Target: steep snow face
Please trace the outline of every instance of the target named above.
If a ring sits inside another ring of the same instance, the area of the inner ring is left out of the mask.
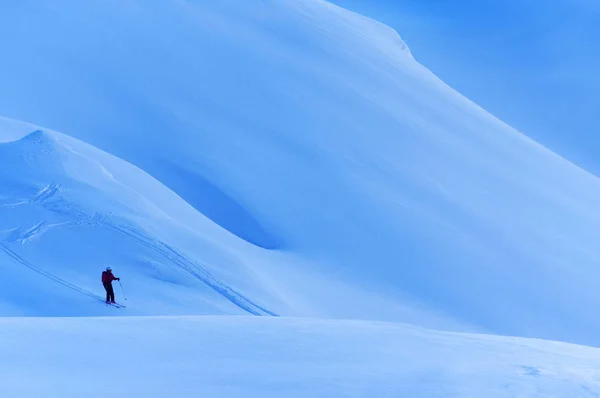
[[[86,4],[41,2],[33,10],[26,2],[16,6],[3,6],[0,33],[20,39],[5,42],[7,58],[0,81],[5,93],[0,100],[0,113],[69,133],[141,167],[173,189],[197,209],[242,238],[260,247],[280,248],[290,244],[279,221],[268,214],[272,204],[262,197],[273,194],[260,188],[274,179],[288,179],[288,166],[277,175],[272,169],[279,167],[279,159],[269,159],[274,155],[286,160],[289,149],[297,153],[290,161],[300,168],[310,159],[312,135],[320,136],[329,119],[327,108],[312,115],[331,79],[335,80],[333,87],[340,94],[338,86],[347,91],[344,73],[346,58],[358,60],[359,65],[390,61],[405,63],[411,58],[406,46],[391,29],[320,1],[276,1],[240,3],[231,1],[176,2],[167,1],[139,2],[98,1]],[[241,187],[228,173],[245,170],[252,172],[246,185]],[[241,158],[237,166],[222,158],[224,151]],[[306,148],[302,150],[304,134],[308,134]],[[249,185],[255,194],[248,197]],[[330,103],[331,95],[322,100]]]
[[[162,317],[90,318],[0,319],[0,344],[3,354],[0,358],[0,394],[5,398],[54,397],[105,397],[107,387],[114,398],[131,397],[198,396],[251,398],[280,397],[410,397],[414,398],[453,397],[459,398],[486,397],[494,398],[515,397],[543,398],[552,397],[596,397],[600,392],[599,376],[600,354],[598,349],[544,341],[434,332],[409,326],[380,323],[222,316],[218,317]]]
[[[524,137],[453,91],[412,59],[403,42],[388,28],[319,0],[213,1],[98,1],[74,2],[49,0],[0,5],[0,44],[4,55],[0,68],[0,114],[50,126],[84,140],[143,169],[191,205],[177,201],[171,206],[199,212],[215,223],[186,224],[194,233],[212,237],[203,250],[237,244],[253,248],[235,252],[259,265],[253,268],[260,285],[243,275],[236,278],[249,289],[268,285],[278,299],[258,289],[257,295],[283,310],[302,314],[419,321],[439,316],[495,332],[598,343],[600,294],[595,283],[600,277],[598,244],[600,186],[596,179]],[[202,263],[210,254],[185,241],[192,260]],[[28,189],[28,201],[52,182],[44,178]],[[38,221],[32,219],[13,235],[21,239]],[[57,251],[66,244],[57,240],[50,250]],[[182,232],[172,241],[191,239]],[[218,268],[235,274],[241,268]]]

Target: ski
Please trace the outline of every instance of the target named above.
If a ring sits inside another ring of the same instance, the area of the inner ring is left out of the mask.
[[[102,301],[107,305],[105,306],[112,306],[116,308],[126,308],[126,306],[119,303],[110,303]]]

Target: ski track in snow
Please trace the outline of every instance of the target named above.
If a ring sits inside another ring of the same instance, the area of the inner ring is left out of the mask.
[[[25,200],[20,200],[16,202],[0,203],[0,208],[12,208],[23,205],[38,203],[43,203],[50,200],[57,195],[60,191],[61,185],[52,183],[45,186],[37,192],[36,196],[30,199]],[[10,197],[0,197],[0,198],[5,200]]]
[[[60,191],[60,186],[59,184],[55,184],[51,183],[53,184],[49,184],[40,190],[36,196],[36,197],[31,200],[31,203],[35,203],[44,202],[49,200]]]
[[[106,225],[127,237],[153,250],[156,254],[169,260],[200,280],[212,289],[246,312],[255,315],[264,315],[277,316],[277,314],[253,302],[249,299],[226,284],[216,278],[202,266],[164,242],[156,241],[141,233],[125,225],[118,225],[108,222],[104,225]]]
[[[124,224],[118,224],[110,220],[102,214],[96,213],[91,217],[71,206],[64,206],[64,199],[60,198],[60,184],[48,184],[39,191],[35,197],[27,201],[17,202],[19,204],[30,204],[41,205],[51,211],[68,215],[75,219],[75,221],[49,225],[42,221],[11,238],[1,243],[1,249],[15,261],[48,278],[80,293],[105,301],[102,297],[79,287],[46,271],[41,270],[19,255],[7,245],[11,243],[23,244],[49,227],[58,227],[78,225],[96,226],[105,226],[110,228],[126,238],[134,241],[152,250],[156,255],[155,260],[162,258],[174,264],[205,284],[217,293],[245,312],[258,316],[266,315],[271,316],[278,316],[277,314],[258,304],[215,277],[202,266],[168,244],[152,238]],[[63,205],[53,206],[48,205],[53,198]]]
[[[92,298],[98,299],[104,302],[105,300],[104,298],[80,287],[52,274],[37,267],[22,257],[14,251],[8,247],[6,243],[0,241],[0,250],[1,250],[17,263],[24,266],[41,275],[68,288],[78,292]]]

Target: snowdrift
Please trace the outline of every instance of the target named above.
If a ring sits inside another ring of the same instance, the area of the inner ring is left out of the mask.
[[[600,390],[598,370],[600,362],[600,352],[593,348],[535,340],[434,332],[409,326],[380,323],[331,321],[259,317],[192,317],[46,318],[0,319],[0,343],[4,358],[11,359],[10,366],[1,365],[0,395],[7,398],[52,397],[105,397],[107,387],[114,398],[138,396],[153,397],[175,396],[246,397],[400,397],[422,398],[441,397],[531,397],[595,397]],[[39,364],[52,364],[50,369]]]

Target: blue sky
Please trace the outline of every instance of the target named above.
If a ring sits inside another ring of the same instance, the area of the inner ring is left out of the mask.
[[[408,44],[416,58],[449,84],[509,124],[595,174],[600,176],[600,0],[509,0],[499,1],[477,0],[330,0],[334,3],[377,19],[395,28]]]

